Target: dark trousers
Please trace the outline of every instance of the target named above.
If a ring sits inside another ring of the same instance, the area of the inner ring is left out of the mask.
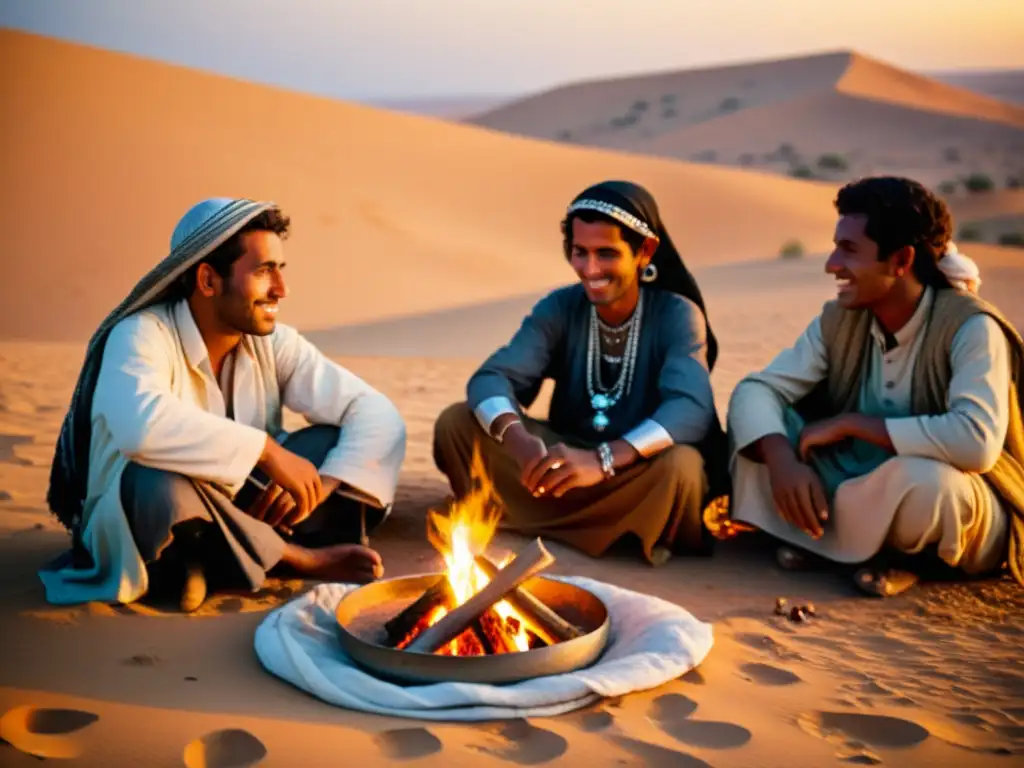
[[[246,513],[268,482],[267,476],[257,469],[234,498],[230,498],[202,481],[132,462],[124,470],[121,485],[122,504],[141,556],[157,578],[166,570],[177,570],[183,558],[200,558],[216,581],[232,584],[240,579],[254,589],[259,589],[267,573],[280,561],[288,541],[306,547],[317,547],[343,543],[358,543],[361,530],[360,503],[338,493],[332,494],[288,536]],[[319,466],[338,441],[339,427],[315,425],[291,433],[282,443],[287,449]],[[365,506],[367,532],[379,525],[385,517],[386,510]]]

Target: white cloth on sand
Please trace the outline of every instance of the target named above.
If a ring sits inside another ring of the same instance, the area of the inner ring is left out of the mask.
[[[579,709],[603,697],[614,697],[652,688],[677,678],[699,665],[713,647],[713,628],[678,606],[661,599],[582,577],[549,577],[587,589],[604,602],[612,619],[606,652],[588,668],[565,674],[500,685],[449,682],[421,685],[400,685],[379,679],[355,664],[342,649],[337,634],[335,608],[343,597],[358,586],[342,584],[323,584],[269,614],[255,631],[255,649],[260,662],[272,674],[332,705],[379,714],[428,720],[473,721],[556,715]]]

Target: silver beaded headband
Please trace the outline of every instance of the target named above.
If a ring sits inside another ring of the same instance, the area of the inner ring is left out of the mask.
[[[658,238],[657,234],[641,219],[619,207],[604,201],[592,199],[582,199],[573,203],[568,210],[569,214],[581,210],[593,210],[607,215],[636,232],[650,238]]]

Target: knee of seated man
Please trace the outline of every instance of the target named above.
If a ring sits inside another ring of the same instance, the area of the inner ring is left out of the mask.
[[[886,482],[906,489],[911,498],[929,502],[944,494],[952,494],[957,492],[964,474],[950,464],[933,459],[915,456],[898,456],[888,460],[882,467],[886,474]]]
[[[472,411],[467,402],[459,402],[448,406],[442,411],[436,420],[434,428],[435,441],[440,437],[463,433],[471,426],[478,426]]]
[[[667,478],[672,478],[682,482],[698,485],[703,482],[704,461],[702,456],[696,448],[689,445],[677,444],[670,447],[656,457],[652,463],[652,469],[655,468]]]
[[[126,505],[145,505],[148,509],[171,510],[194,502],[196,491],[189,478],[180,474],[138,464],[130,461],[123,472],[121,487],[122,502]]]

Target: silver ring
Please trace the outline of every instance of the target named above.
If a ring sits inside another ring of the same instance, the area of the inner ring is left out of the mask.
[[[564,461],[560,460],[556,460],[556,462],[555,462],[551,465],[550,470],[557,470],[563,466],[564,465]]]

